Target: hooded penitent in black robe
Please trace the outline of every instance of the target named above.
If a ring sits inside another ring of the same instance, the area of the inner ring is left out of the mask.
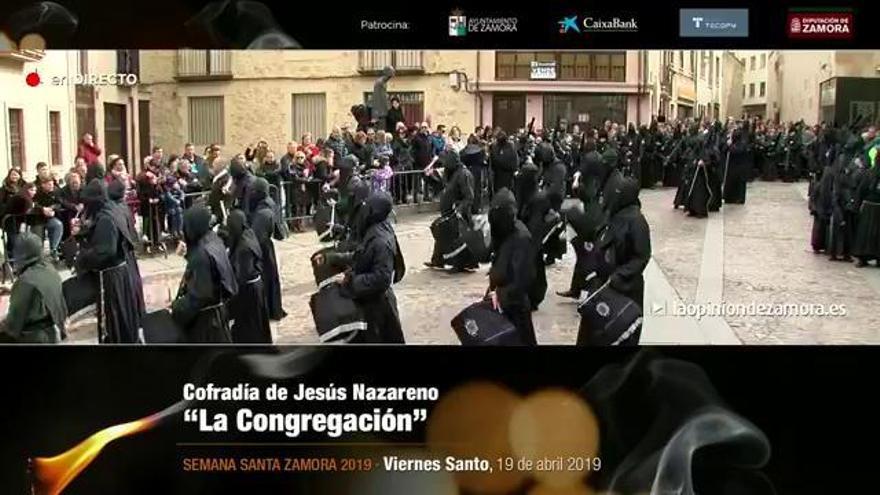
[[[473,225],[471,213],[474,195],[473,184],[473,178],[469,170],[461,162],[457,152],[444,152],[441,158],[441,162],[444,169],[445,185],[440,197],[440,207],[441,217],[450,217],[456,215],[461,219],[459,230],[459,238],[463,235],[465,229],[470,229]],[[453,270],[473,269],[479,267],[475,259],[467,255],[458,255],[444,252],[450,242],[458,242],[460,239],[435,239],[434,249],[432,255],[430,265],[439,268],[448,264],[453,266]]]
[[[672,137],[668,137],[663,140],[660,149],[662,164],[662,185],[665,187],[676,187],[680,186],[681,174],[680,158],[682,154],[682,149],[685,145],[685,136],[677,130]]]
[[[114,180],[107,186],[109,202],[116,209],[115,213],[116,217],[124,218],[127,228],[126,238],[130,239],[136,243],[138,239],[138,234],[134,219],[128,206],[124,201],[125,191],[125,184],[118,180]],[[142,280],[137,262],[135,249],[132,249],[127,255],[127,261],[129,265],[129,273],[132,279],[132,283],[136,298],[140,303],[144,303],[143,288]],[[146,314],[146,310],[143,304],[139,309],[141,315]]]
[[[656,158],[654,138],[656,131],[653,124],[651,130],[644,126],[639,127],[638,148],[638,164],[637,168],[638,172],[637,176],[642,188],[653,188],[656,183],[656,178],[655,171],[658,167]]]
[[[233,208],[238,208],[248,212],[252,207],[251,203],[253,199],[252,194],[256,178],[250,170],[239,160],[233,160],[229,167],[229,173],[233,182],[232,197],[232,204]]]
[[[5,319],[0,325],[0,340],[24,343],[58,343],[63,336],[67,310],[62,291],[61,279],[57,271],[42,255],[42,240],[33,233],[26,232],[17,237],[14,248],[14,267],[17,277],[10,294],[8,311]]]
[[[736,129],[731,136],[731,144],[727,145],[722,171],[722,178],[724,202],[730,204],[745,204],[747,182],[752,170],[751,154],[749,151],[748,130]]]
[[[367,211],[365,207],[365,203],[371,192],[369,183],[354,176],[347,186],[346,196],[348,203],[348,207],[347,214],[340,223],[334,226],[337,235],[340,240],[338,247],[340,251],[354,251],[361,241],[361,237],[364,233],[363,228]]]
[[[829,229],[830,234],[827,249],[829,256],[832,260],[841,259],[849,261],[854,240],[859,208],[858,201],[858,188],[861,174],[858,165],[852,160],[860,147],[856,136],[850,136],[847,140],[832,169],[833,178],[832,187],[832,214]]]
[[[98,287],[99,300],[97,300],[99,343],[135,343],[140,341],[140,322],[145,308],[141,280],[134,251],[138,239],[130,223],[130,214],[120,206],[109,200],[104,180],[94,179],[83,190],[83,200],[85,205],[87,225],[82,233],[83,241],[76,259],[77,276],[94,277],[94,282]]]
[[[183,233],[187,248],[187,264],[178,294],[171,308],[172,316],[179,327],[183,329],[189,342],[198,343],[232,343],[227,304],[237,293],[237,283],[223,243],[216,233],[211,230],[211,212],[202,206],[193,206],[185,212],[183,220]]]
[[[489,274],[489,290],[497,295],[500,308],[504,316],[513,323],[520,335],[522,342],[529,345],[537,345],[535,333],[531,317],[532,304],[529,299],[530,289],[535,282],[534,262],[535,256],[530,233],[525,225],[516,218],[516,201],[510,190],[502,189],[497,192],[493,198],[489,213],[493,259]]]
[[[263,270],[262,274],[268,313],[270,320],[277,321],[282,319],[287,315],[282,306],[281,281],[273,239],[283,228],[280,223],[274,202],[269,196],[268,182],[261,178],[255,181],[251,199],[252,209],[249,216],[250,224],[262,251]]]
[[[709,171],[710,167],[713,167],[713,160],[714,156],[708,143],[699,143],[693,158],[693,163],[689,165],[688,191],[684,201],[684,207],[690,216],[701,218],[707,217],[714,198],[713,193],[710,187],[711,182]]]
[[[472,143],[467,145],[460,154],[462,162],[472,174],[473,178],[473,182],[474,198],[472,208],[472,214],[478,214],[482,211],[483,205],[483,191],[486,178],[486,153],[481,145]]]
[[[706,169],[708,185],[711,196],[708,206],[708,212],[718,212],[723,204],[723,193],[722,186],[723,174],[721,154],[720,148],[723,137],[723,129],[720,122],[716,122],[715,126],[708,132],[705,147],[701,152],[706,164]]]
[[[355,207],[358,202],[356,196],[362,188],[362,181],[357,173],[358,161],[356,157],[349,155],[339,160],[337,169],[339,174],[337,185],[338,195],[336,210],[337,214],[347,222],[352,217],[352,213]]]
[[[536,150],[535,160],[541,169],[541,176],[540,180],[542,191],[546,196],[553,210],[562,216],[562,206],[566,192],[566,178],[568,173],[565,163],[557,158],[552,146],[548,143],[542,143]],[[544,245],[544,250],[548,265],[562,258],[566,250],[565,232],[563,227],[553,234]]]
[[[587,278],[591,272],[595,271],[594,256],[590,255],[595,248],[595,243],[598,229],[604,223],[604,213],[599,201],[601,196],[599,187],[600,179],[595,173],[600,169],[593,167],[586,167],[578,179],[575,193],[581,204],[565,211],[566,218],[574,233],[571,243],[576,256],[576,261],[572,276],[569,290],[564,292],[557,292],[562,297],[579,298],[582,292],[587,286]]]
[[[386,192],[376,192],[369,197],[364,206],[366,210],[362,227],[361,242],[354,252],[328,254],[328,263],[351,267],[342,284],[341,294],[354,300],[363,311],[367,324],[367,332],[361,332],[353,342],[368,343],[403,344],[405,341],[398,313],[396,297],[391,286],[403,278],[405,266],[400,248],[389,217],[392,210],[392,199]]]
[[[644,280],[643,273],[651,257],[650,228],[640,209],[640,203],[638,199],[639,185],[634,179],[616,176],[609,180],[604,194],[606,211],[608,216],[607,222],[599,234],[598,245],[602,252],[604,263],[598,274],[602,280],[609,280],[611,287],[635,301],[640,307],[644,307]]]
[[[499,135],[496,142],[490,151],[490,166],[493,176],[493,193],[505,187],[512,190],[513,186],[514,176],[518,168],[519,160],[516,150],[513,144],[508,140],[507,135],[502,132]]]
[[[820,176],[814,178],[815,185],[810,192],[809,203],[809,207],[810,213],[813,217],[813,222],[811,236],[811,244],[813,251],[817,253],[825,251],[827,248],[829,233],[830,221],[832,214],[832,200],[834,173],[831,165],[826,165]]]
[[[696,158],[700,141],[697,127],[693,126],[686,137],[682,138],[682,143],[678,149],[677,160],[679,164],[677,168],[679,172],[678,175],[677,190],[674,200],[674,209],[686,204],[692,182],[696,174]]]
[[[229,258],[237,281],[238,291],[230,302],[230,318],[233,322],[232,327],[232,338],[234,343],[272,343],[272,338],[262,278],[262,250],[251,228],[247,226],[246,214],[239,210],[233,210],[227,220]]]
[[[880,260],[880,165],[874,164],[871,168],[865,171],[859,187],[860,209],[853,248],[853,253],[859,260],[861,267],[871,259]]]
[[[211,180],[207,203],[217,223],[224,224],[228,212],[232,206],[231,195],[226,193],[226,189],[232,179],[227,169],[223,169],[213,176]]]
[[[544,250],[543,239],[552,227],[546,223],[552,209],[547,195],[538,189],[538,168],[533,164],[528,162],[523,165],[517,178],[517,194],[518,204],[517,219],[523,223],[529,231],[532,246],[530,251],[534,256],[531,262],[534,267],[534,279],[529,288],[528,294],[531,310],[536,310],[545,297],[547,288],[546,269],[543,258]]]

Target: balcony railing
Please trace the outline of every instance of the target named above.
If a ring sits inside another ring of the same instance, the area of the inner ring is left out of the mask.
[[[391,66],[399,73],[417,73],[424,72],[423,57],[422,51],[418,50],[365,50],[359,52],[358,67],[358,71],[364,74],[373,74],[381,72],[387,66]]]
[[[177,78],[188,80],[207,80],[228,79],[232,79],[232,55],[230,51],[216,50],[202,50],[182,49],[177,52]]]

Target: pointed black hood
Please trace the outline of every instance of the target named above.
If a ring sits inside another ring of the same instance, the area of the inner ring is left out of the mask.
[[[91,183],[92,180],[97,179],[104,180],[106,173],[105,167],[101,162],[96,162],[96,163],[89,165],[87,169],[86,177],[84,178],[86,183]]]
[[[520,169],[516,179],[517,200],[521,203],[526,202],[537,192],[540,173],[538,168],[534,163],[526,162]]]
[[[491,242],[496,251],[503,241],[515,231],[516,227],[516,218],[517,204],[514,195],[506,188],[502,188],[494,195],[492,199],[488,216],[490,226]]]
[[[367,227],[374,225],[387,220],[393,209],[393,203],[391,198],[386,192],[378,191],[368,197],[364,205],[366,209],[365,223]]]
[[[639,192],[639,184],[633,177],[627,177],[617,174],[609,179],[604,188],[604,208],[608,211],[609,215],[613,215],[625,208],[632,205],[641,205],[638,198]]]
[[[550,143],[542,142],[537,148],[535,152],[535,162],[540,166],[545,167],[553,163],[556,157],[553,147]]]
[[[30,232],[24,232],[18,236],[14,245],[13,252],[13,267],[16,274],[19,275],[31,266],[43,260],[42,247],[43,242],[41,238],[35,234]]]
[[[186,210],[183,219],[183,231],[185,241],[188,247],[193,247],[210,231],[211,219],[212,218],[210,210],[202,206],[194,206]]]
[[[442,153],[441,158],[441,162],[443,165],[445,177],[450,177],[462,167],[462,163],[459,154],[453,150],[447,150]]]
[[[255,235],[248,225],[246,216],[243,211],[236,209],[229,214],[226,225],[228,234],[228,240],[230,252],[230,259],[232,257],[231,253],[236,250],[238,246],[242,244],[252,251],[257,258],[262,258],[261,250]]]
[[[81,198],[85,207],[87,217],[94,216],[98,211],[102,209],[109,200],[106,185],[104,180],[95,178],[91,180],[83,189],[81,194]]]
[[[236,159],[231,162],[229,169],[229,174],[233,179],[238,180],[244,177],[248,172],[247,168],[243,161]]]
[[[270,191],[270,186],[268,182],[265,178],[259,177],[254,181],[253,185],[251,200],[252,200],[251,205],[256,206],[269,197]]]
[[[234,247],[241,238],[245,229],[247,228],[247,218],[243,211],[236,209],[230,212],[226,220],[226,224],[230,245]]]
[[[359,164],[358,159],[353,155],[348,155],[339,160],[338,166],[340,182],[344,184],[346,180],[353,175]]]
[[[126,187],[122,181],[118,179],[113,179],[107,187],[107,192],[109,200],[119,202],[123,200],[125,195]]]

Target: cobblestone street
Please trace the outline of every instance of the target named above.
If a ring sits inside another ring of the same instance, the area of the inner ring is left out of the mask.
[[[672,209],[673,189],[641,191],[643,209],[650,223],[654,256],[646,271],[647,279],[643,344],[833,344],[880,343],[880,268],[857,268],[852,264],[828,261],[825,256],[813,254],[808,245],[811,220],[806,209],[806,184],[750,183],[746,206],[726,206],[708,219],[691,219]],[[477,273],[452,275],[423,267],[434,244],[428,228],[434,214],[414,213],[399,216],[397,231],[407,264],[406,278],[394,288],[408,344],[458,344],[449,322],[458,311],[481,297],[487,287],[486,264]],[[273,326],[277,343],[315,343],[317,339],[308,305],[309,295],[315,290],[308,256],[318,248],[316,236],[310,231],[276,244],[281,265],[284,304],[289,316]],[[556,296],[554,291],[567,289],[574,261],[571,249],[561,263],[548,268],[549,294],[534,317],[539,343],[569,345],[575,342],[578,319],[574,302]],[[846,317],[767,317],[749,316],[692,318],[672,315],[667,309],[683,303],[783,304],[787,303],[844,304]],[[171,255],[141,260],[148,308],[166,306],[177,288],[184,264],[181,258]],[[82,343],[95,342],[93,324],[83,324],[74,329],[70,341]]]

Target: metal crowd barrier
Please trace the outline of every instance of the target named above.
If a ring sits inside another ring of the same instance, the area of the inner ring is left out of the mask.
[[[309,179],[287,180],[266,179],[270,181],[270,195],[280,208],[284,220],[288,222],[310,223],[315,212],[323,197],[323,182]],[[438,200],[443,185],[439,177],[427,178],[422,169],[395,171],[390,178],[383,182],[373,181],[371,174],[361,174],[361,178],[374,190],[381,188],[390,194],[395,205],[414,205],[432,203]],[[204,204],[211,193],[210,189],[184,193],[184,210],[196,204]]]
[[[442,185],[439,181],[428,179],[422,170],[403,170],[394,172],[390,178],[382,183],[374,182],[372,176],[368,174],[362,174],[360,178],[368,183],[373,190],[382,189],[390,194],[395,205],[432,203],[438,199]],[[277,203],[281,205],[285,221],[309,222],[322,198],[323,190],[323,182],[311,180],[299,180],[287,181],[281,180],[275,185],[270,185],[270,192]]]

